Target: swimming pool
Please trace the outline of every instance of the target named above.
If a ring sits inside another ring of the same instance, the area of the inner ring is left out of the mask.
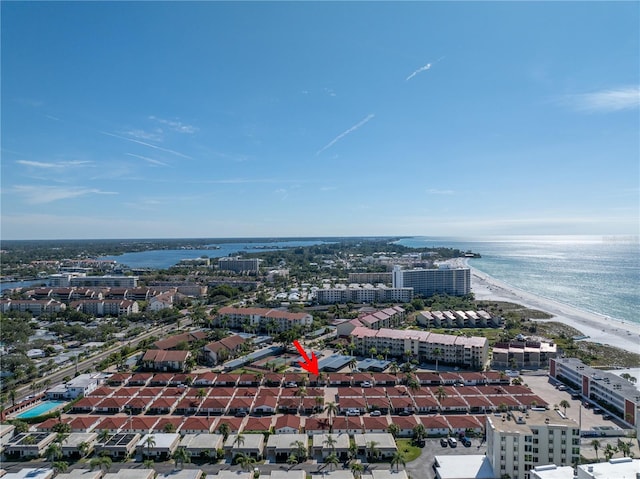
[[[66,401],[45,401],[40,403],[34,407],[23,412],[17,415],[16,418],[30,418],[39,416],[45,414],[50,411],[66,403]]]

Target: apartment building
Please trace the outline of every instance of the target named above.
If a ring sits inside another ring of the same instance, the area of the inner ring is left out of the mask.
[[[558,411],[534,408],[525,412],[519,412],[487,416],[486,428],[487,444],[487,456],[492,465],[495,477],[510,477],[514,479],[529,479],[533,477],[530,471],[537,466],[552,464],[560,466],[570,466],[578,463],[580,456],[580,432],[578,424],[574,421],[561,415]]]
[[[218,267],[220,271],[230,271],[243,274],[257,274],[259,271],[259,259],[256,258],[252,259],[244,259],[237,257],[224,257],[218,259]]]
[[[392,284],[392,272],[371,272],[369,273],[348,273],[348,279],[349,283],[365,283],[376,284],[380,283],[385,284]]]
[[[556,358],[559,354],[558,349],[556,344],[547,342],[523,341],[514,341],[510,342],[500,342],[495,344],[493,348],[492,359],[492,367],[497,368],[532,369],[547,368],[550,358]]]
[[[275,309],[259,308],[246,308],[225,307],[218,309],[218,313],[214,321],[215,325],[240,329],[245,323],[261,329],[278,332],[289,330],[296,326],[306,328],[312,325],[313,318],[310,314],[304,313],[294,313]]]
[[[348,286],[318,289],[316,292],[316,299],[319,304],[342,304],[351,302],[354,303],[386,303],[390,302],[399,303],[405,303],[410,302],[413,298],[413,288],[391,288],[387,286],[381,285],[374,286],[370,284],[351,284]]]
[[[471,289],[471,276],[469,268],[450,268],[446,265],[442,265],[438,268],[428,269],[415,269],[403,270],[399,265],[393,266],[392,279],[393,288],[404,288],[408,287],[413,288],[414,294],[428,297],[437,294],[445,294],[455,296],[462,296],[470,293]]]
[[[60,312],[66,309],[66,305],[53,299],[35,300],[24,300],[4,299],[0,299],[0,312],[5,313],[12,311],[29,312],[36,317],[44,314],[48,314]]]
[[[638,408],[640,408],[640,392],[637,387],[628,381],[614,374],[592,368],[576,358],[554,358],[549,361],[549,376],[562,382],[580,393],[583,398],[596,402],[618,418],[635,427],[640,429],[640,417]]]
[[[380,352],[388,349],[390,356],[400,357],[406,354],[416,358],[421,362],[434,362],[436,359],[444,363],[482,369],[488,360],[489,347],[487,339],[479,337],[468,337],[431,333],[426,331],[408,330],[401,330],[382,328],[378,330],[361,327],[355,327],[351,333],[352,340],[360,354],[367,355],[372,347]]]
[[[416,316],[416,320],[419,325],[429,328],[439,328],[443,327],[452,328],[498,327],[503,324],[503,318],[499,316],[494,316],[482,309],[477,311],[422,311]]]
[[[74,276],[70,276],[67,285],[61,284],[55,286],[88,287],[98,287],[103,288],[107,287],[126,288],[137,288],[138,276],[116,276],[112,275],[96,276],[90,276],[76,275]]]
[[[139,312],[139,306],[137,302],[132,300],[102,299],[91,299],[89,300],[74,301],[70,303],[70,308],[94,316],[125,316]]]

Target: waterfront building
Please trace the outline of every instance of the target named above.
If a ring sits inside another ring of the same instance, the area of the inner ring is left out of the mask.
[[[393,288],[380,284],[376,286],[369,284],[351,284],[348,286],[340,286],[332,288],[320,288],[315,293],[318,304],[355,303],[405,303],[410,302],[413,298],[413,288]]]
[[[400,357],[405,355],[409,355],[421,362],[433,362],[437,360],[445,363],[481,369],[487,361],[489,350],[488,339],[479,337],[468,337],[431,333],[426,331],[408,330],[399,330],[383,328],[376,330],[363,327],[355,327],[351,332],[352,340],[360,354],[367,356],[372,347],[378,352],[388,350],[390,356]]]
[[[578,424],[555,410],[550,410],[533,408],[525,413],[519,412],[487,416],[486,425],[487,447],[487,456],[492,465],[496,477],[510,477],[514,479],[531,479],[531,469],[537,466],[551,464],[562,466],[570,466],[578,463],[580,459],[580,432]]]
[[[501,368],[524,369],[532,369],[547,368],[550,358],[556,358],[559,354],[556,344],[547,342],[527,341],[514,341],[510,342],[501,342],[494,344],[492,355],[492,367],[497,369]]]
[[[371,272],[369,273],[348,273],[348,279],[349,283],[366,283],[375,284],[379,283],[386,284],[392,284],[392,272]]]
[[[392,284],[394,288],[404,288],[408,287],[413,288],[414,294],[428,297],[437,294],[444,294],[454,296],[461,296],[469,294],[471,290],[471,276],[469,268],[450,268],[446,265],[442,265],[438,268],[422,269],[415,269],[403,270],[400,265],[395,265],[392,274],[393,279]]]
[[[239,329],[246,324],[274,332],[281,332],[291,329],[296,326],[306,328],[312,325],[313,319],[312,315],[305,313],[294,313],[277,309],[259,308],[245,308],[223,307],[219,309],[214,322],[217,326],[229,327]]]
[[[429,328],[439,328],[443,327],[450,328],[464,328],[487,327],[500,327],[503,323],[503,318],[499,316],[494,316],[483,310],[477,311],[422,311],[417,314],[416,320],[419,325]]]
[[[69,273],[68,274],[54,275],[50,275],[51,286],[58,287],[97,287],[104,288],[108,287],[129,288],[137,288],[138,276],[116,276],[112,275],[96,276],[87,276],[83,274]]]
[[[218,267],[220,271],[229,271],[242,274],[257,274],[259,271],[259,259],[255,258],[251,259],[245,259],[237,257],[224,257],[218,259]]]
[[[576,358],[554,358],[549,361],[549,376],[562,382],[576,391],[585,399],[595,402],[614,415],[619,419],[636,428],[640,428],[640,392],[637,387],[628,381],[612,373],[592,368]]]

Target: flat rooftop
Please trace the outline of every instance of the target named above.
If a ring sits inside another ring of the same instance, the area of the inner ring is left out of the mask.
[[[494,479],[494,473],[488,457],[485,455],[451,455],[441,456],[439,455],[434,457],[438,466],[437,469],[440,479],[457,479],[461,478],[476,479]]]

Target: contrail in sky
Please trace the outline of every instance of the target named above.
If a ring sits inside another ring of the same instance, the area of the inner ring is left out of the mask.
[[[171,149],[164,148],[148,143],[118,135],[104,131],[100,131],[100,133],[109,136],[135,143],[155,149],[166,152],[188,159],[192,159],[191,157]]]
[[[318,155],[335,144],[337,142],[349,134],[355,131],[375,117],[374,113],[369,115],[358,123],[340,134],[326,145],[315,154]]]
[[[405,81],[407,81],[411,79],[419,73],[429,70],[433,65],[432,63],[427,63],[427,64],[419,68],[413,72],[407,77]],[[445,57],[441,57],[433,64],[437,63]]]

